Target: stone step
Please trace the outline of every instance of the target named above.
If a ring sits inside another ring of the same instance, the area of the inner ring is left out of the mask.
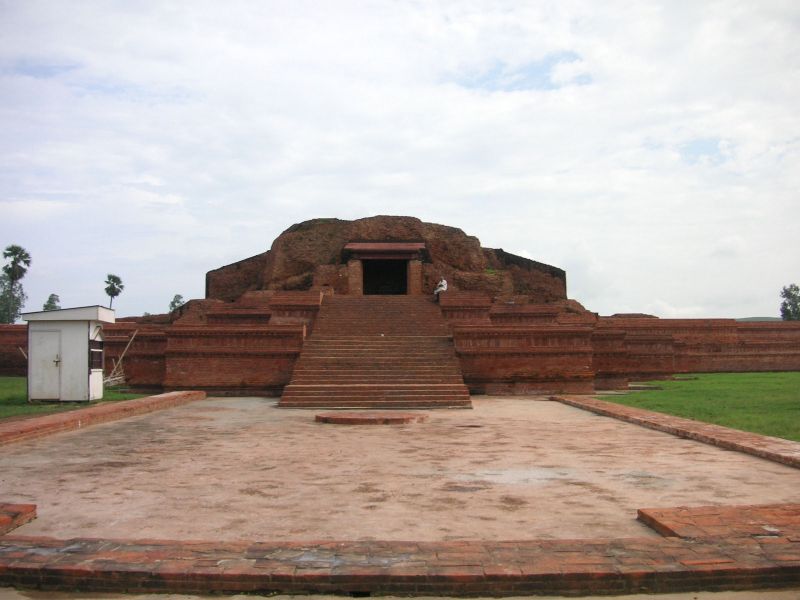
[[[340,385],[344,386],[355,385],[375,385],[392,384],[396,387],[401,388],[408,384],[424,386],[443,385],[462,385],[458,378],[454,376],[448,379],[442,378],[423,378],[417,377],[405,379],[395,377],[373,378],[349,378],[345,377],[338,379],[325,379],[321,378],[317,379],[301,379],[302,383],[295,383],[295,380],[288,384],[293,388],[297,386],[312,386],[316,389],[321,385]]]
[[[308,385],[290,384],[284,388],[284,394],[320,395],[325,394],[343,394],[366,395],[370,394],[393,395],[401,395],[411,392],[421,392],[434,395],[449,394],[463,394],[462,386],[458,384],[381,384],[365,383],[363,384],[312,384]]]
[[[344,364],[340,361],[324,362],[308,362],[298,365],[297,374],[319,374],[322,370],[344,372],[350,375],[363,371],[364,375],[377,374],[398,374],[407,373],[416,375],[435,374],[459,374],[458,366],[453,364],[431,365],[413,365],[393,363],[382,364],[378,363],[372,363],[367,365],[358,363],[350,364]],[[315,373],[309,373],[311,369]]]
[[[310,356],[302,357],[303,362],[297,365],[306,365],[313,361],[320,363],[329,363],[335,366],[338,365],[343,366],[347,364],[384,364],[393,365],[402,364],[405,366],[427,366],[450,365],[456,366],[459,364],[456,359],[449,357],[426,357],[420,358],[401,356],[376,356],[372,357],[366,356],[346,356],[325,355],[321,356]]]
[[[471,400],[459,400],[437,401],[430,399],[425,399],[418,401],[409,401],[389,402],[382,400],[361,402],[345,400],[338,400],[334,402],[317,402],[313,403],[295,402],[289,400],[281,401],[280,408],[306,409],[369,409],[392,410],[408,410],[413,409],[424,410],[437,409],[472,408]]]

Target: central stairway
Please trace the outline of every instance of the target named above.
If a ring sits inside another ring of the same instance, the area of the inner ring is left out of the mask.
[[[294,369],[290,383],[285,387],[278,406],[288,408],[363,408],[376,409],[445,408],[471,408],[471,403],[468,390],[464,383],[449,329],[438,307],[426,297],[408,296],[327,296],[321,305],[313,332],[305,342]]]

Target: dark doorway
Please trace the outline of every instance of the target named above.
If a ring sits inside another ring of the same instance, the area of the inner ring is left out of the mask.
[[[407,293],[407,260],[363,260],[363,294],[368,295],[401,295]]]

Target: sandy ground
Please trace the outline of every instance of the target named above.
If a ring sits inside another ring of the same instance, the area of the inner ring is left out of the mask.
[[[229,540],[343,540],[366,539],[405,540],[500,539],[650,536],[657,535],[635,520],[636,508],[686,505],[800,502],[800,471],[756,458],[659,433],[549,401],[477,397],[474,410],[431,411],[428,422],[401,426],[345,426],[314,423],[314,411],[276,409],[274,400],[253,398],[214,399],[0,449],[0,498],[6,501],[38,504],[39,518],[15,531],[20,535]]]
[[[290,596],[282,595],[261,596],[247,595],[219,595],[207,596],[164,594],[136,594],[130,595],[114,594],[68,593],[29,591],[19,591],[8,588],[0,588],[0,600],[257,600],[261,599],[278,600],[342,600],[342,596],[317,595],[311,596],[294,595]],[[800,600],[800,590],[761,590],[746,592],[700,592],[665,594],[642,594],[619,596],[588,596],[584,599],[609,600]],[[526,597],[517,597],[518,600],[554,600],[567,598],[562,596],[544,596]],[[442,597],[418,597],[417,600],[457,600],[452,598]],[[382,596],[381,600],[404,600],[404,597]],[[472,600],[497,600],[485,598],[475,598]]]

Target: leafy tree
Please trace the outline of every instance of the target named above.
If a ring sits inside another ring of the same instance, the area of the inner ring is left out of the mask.
[[[60,309],[60,299],[59,294],[51,293],[48,298],[46,302],[43,306],[43,311],[49,311],[56,310]]]
[[[113,304],[113,299],[118,296],[124,289],[124,285],[120,277],[114,274],[108,274],[105,282],[106,286],[105,291],[110,298],[109,309]]]
[[[16,321],[27,298],[20,282],[26,273],[32,261],[30,254],[21,246],[13,244],[6,247],[2,254],[5,259],[10,259],[9,263],[4,265],[0,277],[0,321],[6,323],[12,323]]]
[[[6,273],[2,272],[0,275],[0,323],[13,323],[19,318],[22,308],[28,298],[19,282],[12,283],[10,279]]]
[[[182,306],[185,302],[181,294],[176,294],[172,300],[169,305],[169,311],[171,312]]]
[[[782,288],[780,296],[784,299],[780,306],[780,312],[783,320],[800,320],[800,287],[794,283]]]

